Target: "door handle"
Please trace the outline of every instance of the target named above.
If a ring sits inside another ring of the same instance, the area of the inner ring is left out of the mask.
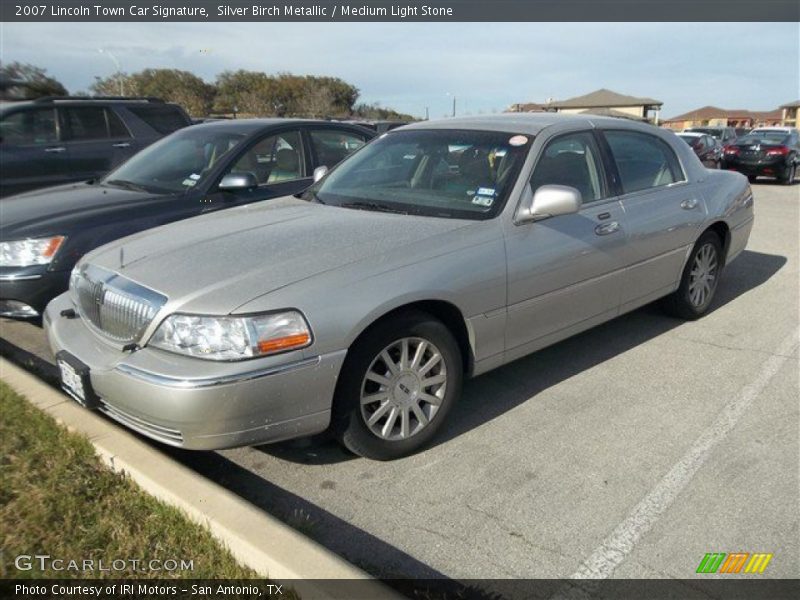
[[[131,144],[127,142],[120,142],[122,143],[118,143],[112,144],[112,147],[117,148],[126,148],[130,147]]]
[[[618,231],[620,227],[618,221],[614,221],[606,223],[595,226],[595,233],[600,236],[608,235],[614,233]]]
[[[47,153],[61,153],[65,151],[65,147],[48,147],[50,148],[46,148],[43,150]]]
[[[680,207],[685,210],[691,210],[695,209],[698,205],[698,201],[695,199],[688,199],[681,202]]]

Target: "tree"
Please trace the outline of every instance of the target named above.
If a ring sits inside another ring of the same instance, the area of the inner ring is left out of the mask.
[[[4,86],[8,88],[7,96],[16,99],[30,99],[45,96],[63,96],[68,94],[67,89],[57,80],[47,74],[45,69],[29,64],[14,61],[0,66],[0,77],[4,80]]]
[[[120,80],[122,80],[124,89],[126,95],[144,96],[152,96],[181,105],[193,116],[207,116],[211,111],[216,93],[216,88],[192,73],[175,69],[146,69],[130,75],[122,73],[110,76],[106,78],[96,78],[95,82],[91,87],[92,92],[99,95],[118,95]]]
[[[353,110],[353,116],[366,119],[379,120],[391,120],[414,121],[417,119],[411,115],[400,113],[392,109],[382,107],[377,102],[371,104],[361,103],[355,106]]]

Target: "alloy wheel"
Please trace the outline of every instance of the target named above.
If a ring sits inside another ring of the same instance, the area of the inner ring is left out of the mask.
[[[447,366],[440,350],[430,341],[417,337],[407,337],[395,341],[388,345],[373,359],[362,381],[360,401],[361,415],[369,430],[379,438],[392,441],[404,440],[417,434],[427,427],[438,411],[445,396],[447,385]]]
[[[717,251],[714,245],[710,243],[706,243],[696,252],[690,275],[688,291],[690,300],[693,306],[698,307],[704,306],[710,299],[713,294],[717,283],[718,265]]]

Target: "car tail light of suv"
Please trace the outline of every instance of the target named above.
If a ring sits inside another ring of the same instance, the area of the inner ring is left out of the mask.
[[[786,146],[780,146],[768,149],[766,152],[766,156],[786,156],[789,152],[789,148]]]
[[[738,155],[740,151],[738,147],[729,145],[724,147],[724,153],[728,155]]]

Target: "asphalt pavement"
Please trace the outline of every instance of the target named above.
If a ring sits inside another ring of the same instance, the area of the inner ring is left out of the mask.
[[[169,454],[287,522],[359,566],[379,576],[474,578],[563,578],[575,575],[632,578],[691,578],[707,552],[768,552],[774,555],[762,577],[800,578],[800,402],[798,338],[800,277],[800,183],[790,187],[765,182],[754,185],[756,221],[747,250],[725,270],[711,314],[693,323],[667,317],[653,304],[466,383],[463,398],[450,415],[450,423],[429,450],[388,464],[353,457],[328,440],[316,439],[212,453],[167,450]],[[49,354],[40,328],[32,324],[1,321],[0,351],[50,377]]]

